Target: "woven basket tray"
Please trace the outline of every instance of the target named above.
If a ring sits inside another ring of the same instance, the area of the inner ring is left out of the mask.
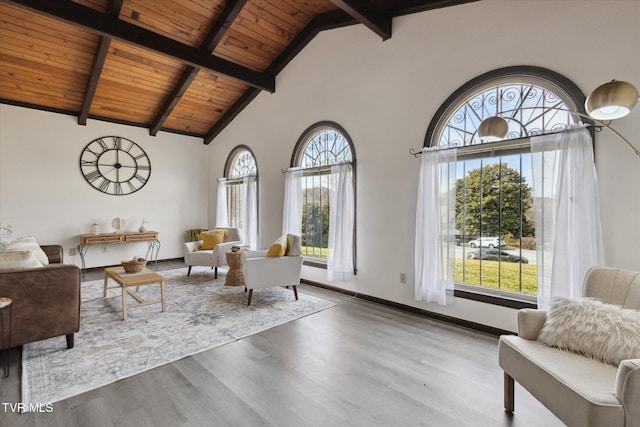
[[[137,259],[126,261],[122,261],[122,266],[126,273],[137,273],[142,271],[145,267],[147,263],[147,260],[143,258],[137,258]]]

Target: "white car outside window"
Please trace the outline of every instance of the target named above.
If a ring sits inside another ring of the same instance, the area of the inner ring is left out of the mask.
[[[473,248],[478,247],[486,247],[493,248],[505,246],[505,242],[496,237],[481,237],[481,238],[469,241],[469,246]]]

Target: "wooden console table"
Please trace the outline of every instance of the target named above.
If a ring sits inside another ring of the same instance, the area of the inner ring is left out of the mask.
[[[90,246],[100,245],[145,242],[149,243],[146,255],[146,259],[150,261],[157,261],[160,248],[160,242],[158,239],[158,232],[152,231],[146,231],[144,232],[105,233],[99,234],[88,234],[80,235],[80,243],[77,248],[80,256],[83,270],[86,270],[85,260],[85,256]]]

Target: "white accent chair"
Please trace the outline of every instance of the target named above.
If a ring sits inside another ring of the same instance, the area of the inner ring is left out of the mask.
[[[184,258],[185,264],[189,266],[187,276],[189,276],[191,271],[191,266],[209,266],[215,270],[214,277],[217,280],[218,267],[227,265],[226,257],[226,253],[233,246],[242,246],[242,238],[240,228],[229,227],[227,236],[223,243],[219,244],[212,250],[195,251],[203,245],[203,240],[184,243]]]
[[[537,339],[545,323],[547,311],[523,309],[518,312],[518,336],[505,335],[500,338],[498,350],[499,365],[504,371],[504,400],[505,410],[510,413],[514,411],[514,379],[568,426],[640,427],[640,358],[623,360],[617,368],[581,355],[546,346]],[[603,267],[594,267],[586,274],[582,295],[600,300],[604,303],[618,305],[628,309],[640,310],[640,273],[634,271]]]
[[[244,251],[243,273],[246,287],[245,290],[248,290],[248,304],[250,306],[254,289],[282,286],[291,286],[296,300],[298,300],[297,286],[300,282],[301,271],[303,262],[303,258],[301,254],[301,240],[300,236],[290,235],[287,235],[287,251],[285,256],[277,257],[266,257],[268,250],[248,251]]]

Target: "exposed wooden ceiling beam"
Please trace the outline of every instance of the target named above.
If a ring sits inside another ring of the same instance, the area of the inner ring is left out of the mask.
[[[392,28],[392,17],[380,9],[374,4],[368,0],[331,0],[333,4],[339,7],[361,23],[380,36],[384,40],[391,38]]]
[[[180,79],[168,97],[150,126],[150,135],[155,136],[189,87],[197,75],[199,69],[189,65],[182,75]],[[248,0],[234,0],[228,1],[223,11],[202,44],[201,49],[211,54],[244,6]]]
[[[226,4],[225,8],[207,36],[201,47],[204,50],[211,53],[220,42],[225,34],[241,11],[247,2],[247,0],[229,0]]]
[[[171,113],[191,84],[197,75],[199,70],[192,66],[188,66],[181,76],[179,80],[165,101],[163,105],[154,119],[150,127],[149,132],[151,136],[156,136],[158,132]]]
[[[285,68],[288,63],[314,39],[317,34],[323,31],[353,25],[358,25],[358,21],[342,10],[335,10],[337,11],[328,12],[315,16],[298,34],[294,39],[279,55],[265,71],[271,74],[276,75]]]
[[[431,10],[475,2],[481,0],[395,0],[394,6],[393,17],[398,16],[421,12]]]
[[[203,50],[195,48],[121,20],[79,4],[66,0],[1,0],[4,2],[81,27],[94,33],[141,47],[174,59],[197,68],[202,68],[259,89],[275,92],[275,76],[257,72],[224,59],[214,56]]]
[[[251,103],[260,92],[260,91],[254,88],[249,88],[233,105],[232,107],[225,112],[222,116],[211,128],[204,137],[204,144],[207,145],[212,142],[215,137],[225,129],[238,114]]]
[[[322,31],[352,25],[360,23],[341,9],[337,11],[324,13],[313,18],[285,49],[273,62],[265,72],[277,75],[316,35]],[[208,145],[220,133],[228,126],[231,122],[260,92],[254,88],[249,88],[233,105],[212,127],[207,133],[204,138],[204,143]]]
[[[85,91],[82,105],[78,117],[78,125],[86,125],[86,123],[99,81],[107,55],[111,39],[104,36],[100,36],[92,67]],[[107,9],[108,14],[117,18],[122,8],[123,0],[110,0]]]
[[[362,22],[340,9],[341,11],[329,12],[316,16],[296,37],[292,42],[279,56],[266,71],[277,75],[320,31],[358,24]],[[481,0],[395,0],[392,16],[397,16],[473,2]],[[243,109],[247,107],[260,91],[250,87],[234,104],[211,128],[204,137],[204,143],[208,145],[212,142],[214,138],[222,132]]]

